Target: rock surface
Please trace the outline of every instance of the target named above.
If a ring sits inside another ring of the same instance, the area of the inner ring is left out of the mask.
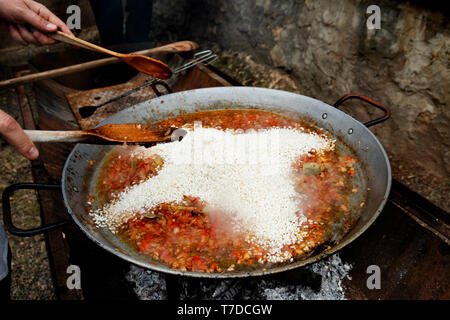
[[[377,1],[381,14],[381,29],[368,30],[366,22],[370,15],[366,11],[371,2],[353,0],[331,1],[284,1],[262,0],[244,2],[236,0],[199,0],[195,1],[177,0],[154,0],[154,36],[159,40],[191,39],[203,44],[213,42],[219,45],[221,57],[219,68],[230,74],[246,85],[270,87],[296,92],[322,100],[331,104],[346,93],[356,93],[365,95],[391,108],[392,116],[390,120],[371,129],[384,145],[392,161],[394,176],[431,199],[446,210],[450,210],[450,202],[447,195],[450,190],[450,89],[450,35],[449,12],[438,11],[433,3],[398,1]],[[349,103],[345,110],[362,121],[376,117],[378,113],[358,103]]]

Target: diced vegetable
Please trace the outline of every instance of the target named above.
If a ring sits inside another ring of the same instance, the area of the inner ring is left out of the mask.
[[[162,166],[164,162],[164,161],[159,155],[155,155],[154,160],[154,161],[158,166]]]
[[[320,164],[313,162],[307,162],[303,164],[303,174],[306,175],[317,175],[321,173],[321,168]]]
[[[147,212],[143,214],[144,217],[150,219],[155,219],[163,217],[161,216],[163,215],[156,214],[152,212]]]

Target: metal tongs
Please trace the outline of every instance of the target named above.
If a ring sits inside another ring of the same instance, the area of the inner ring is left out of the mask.
[[[173,71],[173,74],[176,74],[186,70],[200,63],[203,63],[204,65],[208,65],[217,60],[218,56],[211,51],[213,50],[203,50],[205,51],[198,52],[193,55],[193,59],[189,61],[183,65],[177,68]]]
[[[173,70],[172,74],[177,74],[189,69],[200,63],[208,65],[217,60],[218,56],[211,51],[213,50],[206,50],[195,53],[193,56],[193,59],[182,65]],[[157,93],[159,92],[156,88],[157,85],[163,85],[170,93],[170,88],[168,84],[164,81],[153,77],[149,77],[149,78],[145,80],[143,84],[128,91],[124,93],[110,99],[96,106],[98,108],[106,105],[112,102],[119,100],[132,94],[144,88],[151,86]]]

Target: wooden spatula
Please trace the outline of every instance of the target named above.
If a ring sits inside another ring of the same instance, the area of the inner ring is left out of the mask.
[[[154,77],[161,79],[169,79],[172,74],[171,69],[164,63],[160,61],[143,55],[133,54],[124,54],[115,52],[99,46],[78,38],[66,34],[59,31],[54,32],[56,33],[47,34],[52,38],[59,41],[71,44],[82,47],[86,49],[103,53],[116,57],[122,60],[129,65],[139,71]]]
[[[173,127],[139,124],[109,124],[97,128],[88,130],[66,131],[25,130],[23,131],[30,137],[33,142],[79,142],[89,140],[97,143],[99,139],[102,140],[117,143],[149,143],[166,142],[178,140],[186,134],[185,130]]]

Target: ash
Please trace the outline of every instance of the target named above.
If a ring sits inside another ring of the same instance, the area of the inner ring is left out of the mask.
[[[163,300],[167,299],[190,300],[234,300],[238,299],[267,300],[345,300],[344,288],[342,282],[344,278],[350,279],[349,272],[353,268],[350,264],[343,262],[337,253],[325,259],[306,267],[269,276],[219,280],[211,279],[200,279],[167,275],[157,272],[148,270],[132,265],[125,278],[134,285],[134,290],[138,298],[144,300]]]
[[[138,297],[142,300],[163,300],[167,299],[167,290],[165,278],[163,274],[138,267],[134,265],[130,265],[130,271],[126,275],[126,280],[130,282],[135,284],[134,291]]]

